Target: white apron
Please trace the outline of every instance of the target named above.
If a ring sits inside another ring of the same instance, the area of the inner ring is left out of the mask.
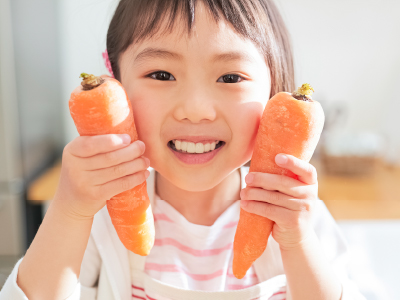
[[[207,291],[196,291],[183,289],[168,285],[152,278],[144,272],[144,267],[145,257],[130,252],[131,271],[132,283],[135,287],[134,292],[136,296],[151,300],[155,299],[160,300],[211,300],[215,299],[222,300],[252,300],[258,299],[263,300],[272,299],[270,300],[289,299],[285,296],[286,292],[286,276],[283,274],[275,276],[266,281],[262,281],[260,277],[265,276],[267,272],[263,266],[264,260],[273,257],[266,255],[255,262],[255,267],[257,275],[260,279],[260,283],[251,287],[239,290],[211,292]],[[275,294],[273,298],[271,297]]]

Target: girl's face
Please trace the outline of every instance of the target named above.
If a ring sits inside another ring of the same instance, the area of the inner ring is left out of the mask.
[[[237,34],[231,24],[223,20],[216,23],[203,6],[200,1],[196,7],[195,24],[190,36],[183,32],[183,23],[177,20],[172,33],[157,36],[132,45],[120,57],[121,81],[133,106],[134,118],[139,138],[147,145],[144,155],[150,159],[151,165],[162,176],[179,188],[188,191],[196,192],[209,190],[221,182],[230,174],[251,159],[257,131],[262,114],[270,94],[270,72],[263,56],[255,45]],[[190,164],[179,159],[168,145],[170,141],[176,139],[197,142],[194,137],[222,141],[226,143],[219,149],[213,150],[217,153],[212,159],[204,163]]]

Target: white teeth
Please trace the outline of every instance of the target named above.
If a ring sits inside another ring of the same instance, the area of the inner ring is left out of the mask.
[[[190,142],[188,142],[187,151],[189,153],[195,153],[196,148],[194,143]]]
[[[175,142],[175,146],[177,150],[181,150],[181,141],[177,140],[173,141]]]
[[[200,143],[196,143],[195,150],[196,153],[203,153],[206,151],[204,151],[205,149],[204,144]]]
[[[187,151],[187,147],[188,143],[184,141],[181,143],[181,150],[183,151]]]
[[[183,151],[181,152],[196,153],[201,153],[208,152],[214,150],[216,145],[220,141],[217,141],[210,143],[205,144],[201,143],[196,143],[183,141],[177,140],[173,140],[174,145],[175,143],[175,149]]]

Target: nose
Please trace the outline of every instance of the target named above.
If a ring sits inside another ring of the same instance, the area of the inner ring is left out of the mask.
[[[203,85],[197,84],[191,84],[181,88],[178,92],[177,99],[177,105],[175,109],[174,114],[175,118],[180,121],[186,119],[194,123],[198,123],[203,120],[207,120],[211,121],[215,120],[216,116],[215,101],[213,97],[211,89]]]

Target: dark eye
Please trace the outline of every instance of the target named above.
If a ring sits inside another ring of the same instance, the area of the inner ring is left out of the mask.
[[[220,77],[217,81],[217,82],[232,83],[236,83],[241,81],[244,79],[240,76],[235,74],[228,74]]]
[[[149,76],[150,78],[163,81],[174,80],[176,80],[175,79],[172,74],[169,73],[164,71],[159,71],[157,72],[151,73]]]

